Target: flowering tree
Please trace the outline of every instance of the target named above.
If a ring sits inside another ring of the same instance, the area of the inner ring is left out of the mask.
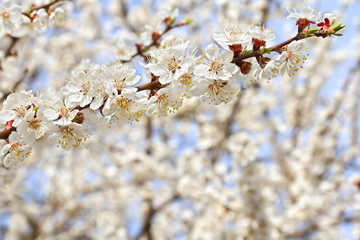
[[[355,230],[360,218],[359,192],[360,181],[351,171],[359,166],[358,125],[358,81],[353,81],[358,75],[359,63],[349,72],[334,98],[321,95],[322,87],[331,76],[332,70],[346,60],[341,53],[331,50],[332,38],[342,36],[345,26],[334,14],[323,14],[306,5],[289,6],[287,18],[296,29],[287,39],[278,40],[273,29],[265,27],[278,3],[270,1],[250,1],[239,3],[232,1],[183,1],[144,2],[138,6],[130,1],[102,1],[25,0],[20,3],[9,1],[0,2],[0,34],[1,38],[0,71],[3,103],[0,112],[0,139],[2,144],[3,166],[0,170],[1,179],[0,218],[5,239],[305,239],[344,239],[344,231]],[[349,6],[349,1],[340,6],[340,16],[345,14]],[[259,24],[245,24],[256,19]]]

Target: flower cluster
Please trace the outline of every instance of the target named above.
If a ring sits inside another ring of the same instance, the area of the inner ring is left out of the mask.
[[[21,6],[10,0],[4,0],[3,3],[0,3],[0,37],[6,35],[17,36],[15,37],[22,36],[20,37],[30,34],[37,34],[42,33],[46,31],[48,26],[53,27],[61,25],[65,18],[67,14],[67,10],[64,5],[59,5],[61,1],[54,1],[50,4],[32,9],[29,11],[24,11]]]
[[[260,80],[268,80],[278,75],[292,75],[301,68],[306,58],[304,54],[306,50],[303,39],[313,36],[325,37],[332,34],[337,35],[345,27],[332,15],[325,15],[322,19],[308,9],[303,9],[298,12],[290,12],[290,17],[298,17],[297,25],[301,25],[301,31],[293,38],[268,49],[267,44],[276,38],[273,30],[260,26],[251,26],[245,29],[230,25],[224,28],[224,34],[214,34],[214,39],[224,50],[214,43],[205,48],[205,56],[198,56],[196,48],[190,48],[190,42],[171,36],[161,39],[161,30],[152,28],[151,41],[147,41],[148,45],[136,43],[137,53],[120,53],[127,61],[140,54],[146,60],[140,64],[145,68],[150,81],[139,86],[140,78],[134,69],[120,62],[109,64],[95,65],[85,60],[71,72],[68,83],[54,96],[48,97],[35,96],[31,91],[9,94],[0,113],[0,126],[4,126],[4,130],[0,133],[1,138],[8,140],[2,152],[5,156],[4,165],[9,166],[23,160],[30,152],[33,144],[42,139],[48,139],[66,150],[79,146],[87,138],[89,131],[86,126],[99,124],[106,125],[114,123],[131,123],[143,115],[161,117],[174,112],[182,105],[184,99],[198,97],[202,102],[216,105],[233,101],[240,91],[238,79],[242,79],[242,85],[246,87]],[[37,9],[29,14],[32,25],[36,32],[42,32],[48,23],[51,26],[59,24],[65,15],[65,10],[59,7],[54,10]],[[21,13],[18,5],[5,2],[0,6],[2,19],[0,25],[2,33],[12,33],[19,23],[18,18],[28,17]],[[160,18],[166,26],[165,33],[175,26],[185,25],[188,21],[175,23],[177,11],[162,13]],[[319,21],[316,29],[309,27],[315,21]],[[118,48],[129,48],[123,41]],[[281,55],[265,55],[275,51]],[[305,27],[304,22],[310,22]]]

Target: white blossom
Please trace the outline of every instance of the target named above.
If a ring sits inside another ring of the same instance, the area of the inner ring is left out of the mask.
[[[216,42],[221,46],[226,49],[229,49],[229,46],[234,45],[241,44],[244,48],[251,42],[251,38],[248,33],[246,29],[242,29],[238,26],[232,25],[230,24],[224,27],[224,34],[213,34],[213,37]]]
[[[17,131],[21,136],[26,144],[32,144],[37,140],[44,136],[47,132],[51,131],[51,130],[53,126],[52,122],[48,122],[46,118],[45,118],[40,110],[32,110],[34,111],[30,111],[25,114],[25,119],[18,125],[17,130]]]
[[[106,68],[104,76],[105,84],[106,100],[104,98],[105,103],[102,112],[105,115],[111,115],[113,119],[122,122],[126,122],[132,120],[138,116],[138,110],[134,104],[134,99],[137,88],[133,87],[133,85],[139,82],[141,76],[135,75],[135,70],[124,65],[115,65],[109,68]]]
[[[0,36],[1,36],[8,33],[8,34],[12,34],[16,27],[18,27],[22,22],[22,15],[21,10],[22,12],[21,6],[17,4],[10,0],[4,0],[4,2],[0,4]]]
[[[240,91],[239,84],[233,79],[229,79],[228,81],[208,79],[203,78],[199,79],[199,83],[197,84],[196,88],[193,92],[194,95],[200,96],[200,100],[206,103],[211,104],[218,105],[222,103],[227,103],[233,101]]]
[[[16,165],[19,161],[21,162],[29,156],[30,152],[30,147],[27,145],[25,145],[20,135],[16,132],[12,132],[9,137],[9,143],[5,145],[2,149],[2,155],[4,155],[3,164],[6,168],[10,167],[12,165]]]
[[[286,75],[290,76],[295,74],[302,66],[307,58],[304,54],[305,51],[306,53],[306,47],[304,43],[304,41],[293,41],[293,42],[289,44],[285,51],[282,52],[281,55],[276,58],[277,61],[279,66],[279,72],[281,76],[285,76]]]
[[[63,22],[67,15],[67,10],[62,7],[58,7],[50,14],[49,19],[49,24],[50,28],[54,28],[56,26],[60,26]]]
[[[303,18],[307,19],[311,21],[317,22],[321,17],[321,13],[312,8],[308,6],[305,6],[298,9],[294,8],[289,8],[287,9],[289,14],[287,18],[297,18],[295,19]]]
[[[150,63],[143,65],[149,69],[152,74],[159,77],[160,84],[166,84],[170,83],[181,76],[187,72],[189,68],[195,64],[195,59],[192,53],[187,51],[187,47],[190,42],[182,42],[184,41],[177,42],[174,38],[172,46],[165,45],[165,49],[160,49],[151,53]]]
[[[16,127],[24,120],[26,115],[28,112],[32,112],[34,109],[32,93],[29,91],[22,91],[19,93],[13,93],[8,96],[6,100],[3,104],[3,108],[0,112],[0,122],[5,123],[12,120],[14,121],[12,125]]]
[[[74,147],[78,147],[82,142],[86,140],[86,136],[83,129],[82,125],[75,123],[70,123],[69,125],[63,126],[57,126],[54,131],[53,131],[49,137],[50,140],[57,143],[58,148],[59,146],[66,150],[70,150]]]
[[[122,61],[127,61],[131,60],[132,56],[137,53],[137,51],[135,47],[127,43],[123,40],[118,40],[120,41],[117,41],[115,46],[113,49],[116,55],[116,58]]]
[[[249,26],[248,30],[248,34],[253,38],[255,38],[263,40],[267,42],[270,41],[274,40],[276,36],[275,35],[274,31],[272,29],[263,27],[264,26],[257,26],[251,25],[253,26]]]
[[[146,111],[147,116],[153,115],[157,115],[159,117],[166,116],[170,113],[174,113],[182,104],[182,99],[174,92],[172,88],[166,87],[157,91],[154,95],[150,97],[147,103],[148,107]]]
[[[62,88],[62,92],[67,96],[70,103],[70,105],[78,105],[82,107],[86,106],[86,105],[90,104],[93,98],[96,94],[97,85],[99,84],[96,77],[97,72],[90,70],[83,70],[79,71],[75,71],[72,73],[72,77],[70,81]]]
[[[65,101],[59,97],[55,96],[50,100],[50,104],[48,107],[44,107],[41,109],[43,113],[44,116],[50,121],[54,121],[54,123],[60,126],[66,126],[70,124],[75,117],[79,111],[78,109],[73,109],[69,102],[70,101]]]
[[[41,33],[45,32],[47,29],[49,18],[49,16],[47,12],[43,9],[39,9],[32,12],[31,15],[33,19],[30,25],[34,32],[38,34]]]
[[[197,84],[199,80],[199,77],[196,77],[193,72],[194,71],[194,67],[190,67],[192,68],[189,68],[188,72],[185,73],[178,78],[173,81],[171,85],[177,93],[179,95],[184,97],[189,98],[193,97],[192,91],[195,89]]]
[[[234,64],[231,63],[233,56],[233,52],[229,50],[224,50],[221,54],[218,46],[214,44],[210,44],[205,50],[205,54],[207,58],[205,64],[200,64],[195,67],[194,74],[200,76],[210,79],[219,80],[227,80],[231,79],[238,70],[238,67]]]

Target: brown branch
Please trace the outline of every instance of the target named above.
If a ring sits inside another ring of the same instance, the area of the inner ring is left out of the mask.
[[[270,8],[272,4],[273,0],[268,0],[267,3],[262,10],[261,18],[260,22],[261,24],[265,24],[268,19],[269,15]]]
[[[120,2],[119,1],[120,7],[120,13],[119,13],[126,27],[130,29],[133,33],[137,33],[137,30],[132,26],[128,20],[128,8],[126,0],[119,0]]]
[[[159,88],[163,85],[158,81],[160,80],[157,80],[155,81],[141,85],[137,87],[138,91],[148,90],[157,89],[155,88]]]
[[[4,55],[4,59],[12,55],[12,51],[19,39],[20,38],[18,38],[11,36],[10,37],[10,41],[11,41],[8,47],[5,51]],[[2,68],[2,64],[0,60],[0,70],[4,70]]]
[[[175,194],[156,208],[152,205],[151,200],[148,201],[149,207],[149,209],[144,219],[143,225],[139,234],[136,238],[136,240],[142,239],[141,238],[142,236],[147,235],[147,238],[150,240],[154,239],[151,233],[151,225],[153,218],[157,213],[161,211],[165,208],[175,200],[180,198],[180,194],[176,193]]]
[[[11,128],[7,128],[1,131],[0,132],[0,139],[8,139],[8,138],[11,133],[11,132],[16,130],[16,128],[12,127]]]
[[[12,54],[11,52],[13,48],[14,48],[16,44],[19,39],[20,38],[12,37],[11,35],[10,40],[11,38],[11,42],[9,46],[5,52],[5,53],[4,57],[6,58],[10,56]]]
[[[151,116],[149,116],[148,118],[147,116],[146,129],[146,134],[147,144],[146,153],[150,155],[151,155],[152,151],[152,141],[153,129],[153,125]]]

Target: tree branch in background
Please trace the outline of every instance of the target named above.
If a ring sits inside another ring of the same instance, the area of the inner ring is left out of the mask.
[[[177,193],[175,193],[175,194],[156,208],[154,208],[154,207],[151,200],[149,200],[147,201],[149,208],[146,215],[145,215],[142,227],[140,232],[137,238],[135,239],[137,240],[141,239],[142,236],[146,235],[148,240],[153,240],[153,237],[151,233],[151,226],[153,218],[155,215],[163,210],[174,201],[179,199],[181,196]]]
[[[299,231],[293,233],[286,236],[286,239],[305,239],[311,234],[321,229],[321,227],[317,222],[313,222],[303,229]],[[356,216],[349,217],[345,218],[339,218],[338,221],[335,222],[331,224],[332,225],[327,227],[334,227],[341,224],[348,223],[352,223],[359,222],[360,220],[360,215],[358,215]]]

